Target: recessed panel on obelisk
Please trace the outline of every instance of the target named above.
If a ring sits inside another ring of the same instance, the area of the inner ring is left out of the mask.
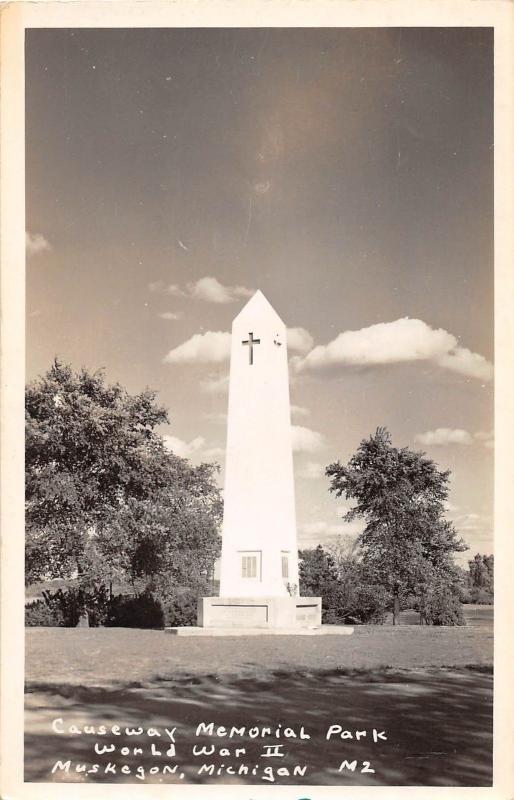
[[[319,625],[321,621],[321,598],[302,598],[298,596],[298,559],[290,414],[286,327],[263,294],[258,290],[233,321],[231,352],[220,588],[220,598],[202,598],[199,610],[199,625],[210,627],[286,627]]]

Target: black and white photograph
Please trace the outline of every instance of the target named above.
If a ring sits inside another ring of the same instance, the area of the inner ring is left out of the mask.
[[[109,786],[238,788],[246,799],[296,787],[295,800],[320,798],[323,787],[493,788],[495,556],[503,557],[495,532],[495,327],[495,32],[494,25],[428,25],[267,24],[240,25],[27,25],[24,34],[25,199],[24,684],[23,782],[48,795],[48,784],[92,787],[100,798]]]

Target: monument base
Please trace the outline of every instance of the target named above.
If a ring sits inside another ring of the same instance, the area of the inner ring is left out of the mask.
[[[275,596],[265,597],[205,597],[200,599],[198,606],[198,628],[221,628],[225,629],[238,628],[276,629],[301,628],[317,627],[321,625],[321,597]]]

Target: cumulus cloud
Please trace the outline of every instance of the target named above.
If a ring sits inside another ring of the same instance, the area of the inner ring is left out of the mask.
[[[494,448],[494,430],[488,431],[479,431],[475,433],[475,439],[483,444],[486,448]]]
[[[156,281],[148,283],[148,288],[150,292],[158,293],[162,293],[166,291],[166,284],[162,281]]]
[[[161,280],[150,283],[148,289],[153,292],[170,295],[175,297],[188,298],[216,304],[226,304],[235,302],[241,298],[249,298],[254,294],[254,290],[243,286],[231,286],[223,285],[215,276],[206,276],[195,282],[189,282],[183,287],[177,284],[167,284]]]
[[[359,330],[342,332],[333,340],[327,344],[314,347],[306,356],[293,358],[294,369],[298,372],[325,369],[338,366],[372,366],[415,361],[430,361],[444,368],[484,380],[489,380],[492,376],[492,366],[484,357],[458,346],[456,337],[441,328],[435,330],[420,319],[403,318],[392,322],[380,323]]]
[[[470,377],[475,377],[484,381],[488,381],[492,379],[493,373],[493,366],[485,357],[466,348],[456,347],[451,351],[441,356],[437,359],[437,363],[442,367]]]
[[[312,335],[305,329],[301,327],[295,327],[291,328],[287,328],[287,346],[289,351],[297,352],[301,354],[307,354],[311,349],[314,342]]]
[[[316,479],[324,477],[325,472],[325,468],[322,463],[313,462],[309,462],[301,467],[295,472],[298,477],[310,480]]]
[[[189,458],[194,454],[200,451],[205,446],[206,442],[204,438],[200,436],[196,437],[189,442],[187,442],[177,437],[167,434],[163,436],[166,448],[178,456],[184,458]]]
[[[322,434],[302,426],[294,425],[291,427],[292,437],[292,443],[293,451],[298,452],[313,452],[325,447],[325,440]]]
[[[246,298],[254,295],[254,290],[241,286],[224,286],[214,277],[208,276],[198,280],[196,283],[189,283],[187,286],[187,291],[190,296],[196,299],[219,304],[226,304],[236,301],[240,298]]]
[[[157,281],[151,282],[148,284],[148,288],[151,292],[155,293],[164,294],[170,295],[176,297],[186,297],[187,293],[177,284],[171,284],[167,285],[162,279]]]
[[[200,436],[194,438],[188,442],[177,437],[167,434],[163,436],[165,447],[179,457],[183,458],[207,461],[220,460],[225,454],[224,448],[210,445],[208,447],[206,440]]]
[[[441,329],[434,330],[420,320],[406,318],[387,323],[380,323],[355,331],[346,331],[340,334],[329,344],[316,346],[297,367],[315,369],[337,364],[364,365],[384,364],[419,359],[433,358],[449,351],[456,343],[455,337]]]
[[[486,447],[490,448],[494,447],[493,431],[480,431],[473,434],[463,429],[438,428],[435,430],[415,435],[415,441],[425,446],[464,445],[470,445],[476,442],[480,442]]]
[[[361,532],[363,526],[362,522],[356,521],[349,523],[342,522],[338,524],[329,523],[325,520],[306,522],[299,527],[300,539],[306,542],[320,542],[337,539],[343,535],[354,535]]]
[[[51,249],[51,246],[47,239],[40,233],[33,233],[26,231],[26,250],[28,257],[33,256]]]
[[[438,428],[435,430],[415,435],[415,441],[425,446],[463,445],[471,445],[473,442],[473,436],[467,431],[463,429]]]
[[[208,331],[202,334],[195,334],[191,338],[175,348],[169,351],[163,360],[163,363],[177,364],[196,363],[220,363],[230,358],[230,344],[231,338],[230,333],[218,331],[219,332]]]
[[[341,532],[341,525],[328,524],[326,521],[316,521],[312,522],[306,523],[299,527],[301,532],[310,536],[324,534],[329,532],[333,534]]]
[[[458,516],[453,519],[453,522],[458,531],[479,531],[487,526],[487,520],[480,515],[475,513],[465,513]]]
[[[487,514],[464,513],[459,516],[454,517],[453,522],[459,534],[462,535],[470,547],[467,553],[463,553],[458,557],[457,561],[461,561],[462,566],[466,566],[468,561],[474,552],[492,552],[494,543],[493,528],[493,521],[491,515]]]
[[[158,314],[159,318],[166,320],[171,320],[173,321],[181,319],[183,316],[183,312],[177,312],[167,311]]]
[[[213,446],[204,450],[202,454],[202,458],[206,461],[223,461],[225,456],[225,448],[218,446]]]
[[[200,390],[208,394],[225,394],[228,392],[229,382],[229,375],[220,375],[215,374],[209,376],[200,382]]]
[[[182,289],[181,289],[179,285],[175,284],[170,284],[165,288],[166,293],[176,297],[183,297],[187,296],[186,292]]]

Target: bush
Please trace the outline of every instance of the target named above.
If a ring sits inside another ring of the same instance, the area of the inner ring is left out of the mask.
[[[382,624],[385,620],[388,601],[388,595],[384,588],[372,583],[355,560],[347,559],[337,566],[333,556],[320,546],[312,550],[299,551],[300,563],[300,594],[306,596],[322,596],[322,624]]]
[[[147,591],[138,595],[117,595],[111,602],[107,619],[105,624],[111,627],[121,627],[151,629],[162,629],[164,625],[164,613],[160,601]]]
[[[476,588],[472,588],[469,592],[469,598],[467,601],[468,603],[482,605],[494,605],[494,597],[491,593],[484,589]]]
[[[466,625],[461,603],[457,595],[452,593],[448,587],[440,586],[433,587],[421,598],[416,609],[421,615],[422,619],[425,624],[437,626],[461,626]]]
[[[165,615],[166,625],[171,627],[194,626],[197,624],[197,612],[199,596],[197,592],[193,590],[186,590],[178,592],[165,603]]]
[[[58,608],[49,606],[44,600],[35,600],[25,606],[25,625],[31,627],[38,627],[36,626],[49,627],[64,626],[64,622],[62,614]]]
[[[61,588],[54,592],[43,591],[44,603],[62,619],[61,625],[68,627],[76,627],[82,614],[87,611],[90,627],[96,627],[105,624],[109,611],[110,598],[107,588],[103,585],[86,588],[69,588],[65,590]]]
[[[135,600],[130,596],[131,603],[123,622],[110,622],[111,618],[115,620],[120,608],[123,604],[116,598],[111,599],[109,592],[105,585],[86,588],[60,588],[53,592],[49,591],[43,591],[43,600],[38,600],[26,606],[26,626],[51,626],[76,627],[81,617],[87,612],[89,627],[96,627],[111,624],[117,624],[132,627],[163,627],[155,613],[151,616],[150,608],[152,603],[145,599]],[[153,624],[145,624],[144,619],[150,614]],[[134,624],[127,620],[127,616],[134,620]]]
[[[363,624],[383,624],[386,618],[389,599],[387,591],[383,587],[372,585],[363,585],[355,589],[353,596],[353,612],[356,620]]]
[[[327,591],[322,598],[322,624],[382,624],[385,620],[387,611],[388,599],[387,593],[382,587],[374,585],[356,585],[352,582],[345,582],[335,581],[327,587]]]
[[[87,591],[80,589],[64,589],[60,588],[54,592],[48,591],[42,591],[43,598],[27,605],[25,615],[25,625],[30,626],[49,626],[76,627],[83,612],[88,612],[89,625],[94,627],[103,624],[107,617],[109,599],[105,587],[100,587]]]
[[[464,587],[463,586],[460,590],[459,595],[459,600],[461,604],[468,604],[472,603],[470,592],[468,588]]]
[[[344,586],[341,582],[335,579],[325,581],[324,586],[318,588],[317,595],[322,597],[322,624],[344,624],[348,622],[347,616],[349,611],[348,587]]]
[[[164,628],[164,613],[160,602],[148,591],[138,595],[118,595],[111,599],[105,585],[88,589],[59,589],[55,592],[43,591],[43,600],[37,600],[27,605],[25,611],[25,624],[29,626],[76,627],[81,616],[87,612],[90,627],[103,626],[141,628]]]

